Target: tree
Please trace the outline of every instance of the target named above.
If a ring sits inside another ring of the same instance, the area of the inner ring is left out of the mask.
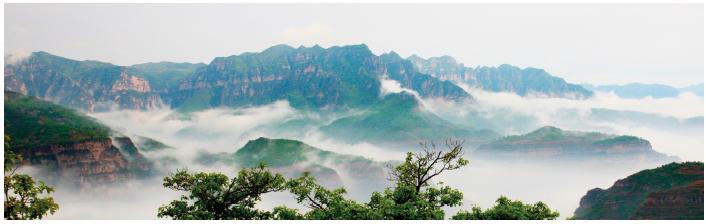
[[[426,142],[418,144],[425,152],[417,154],[408,151],[405,163],[396,167],[388,166],[393,172],[389,173],[390,177],[387,180],[395,181],[404,185],[414,187],[416,192],[420,192],[421,188],[429,186],[428,181],[442,172],[446,170],[453,170],[467,165],[468,161],[460,157],[464,154],[463,145],[465,141],[453,140],[446,140],[446,146],[451,150],[450,152],[436,151],[433,141],[431,143],[433,149],[430,151],[427,146]]]
[[[4,208],[4,215],[6,219],[41,219],[48,213],[54,214],[60,207],[54,201],[52,197],[38,198],[38,195],[45,192],[49,194],[56,191],[51,187],[47,186],[42,180],[37,187],[33,178],[26,174],[14,174],[19,166],[12,167],[17,162],[22,162],[22,157],[9,150],[9,145],[10,137],[4,134],[4,191],[5,195]]]
[[[449,152],[436,151],[435,146],[431,141],[432,151],[428,148],[426,142],[420,144],[424,152],[418,154],[408,153],[404,163],[396,167],[390,166],[391,171],[389,180],[397,182],[395,187],[387,187],[384,192],[374,192],[368,203],[359,204],[355,201],[344,197],[347,192],[345,188],[330,190],[319,185],[307,170],[298,178],[285,181],[279,173],[273,177],[262,162],[258,168],[244,169],[228,185],[228,177],[222,174],[211,174],[199,173],[192,175],[182,171],[165,178],[164,186],[175,190],[188,191],[192,195],[173,201],[170,205],[159,208],[158,217],[171,217],[175,219],[266,219],[289,220],[441,220],[445,218],[443,207],[448,206],[452,207],[462,205],[463,193],[440,182],[436,188],[429,183],[432,179],[447,170],[456,170],[470,163],[461,157],[464,153],[462,146],[464,142],[450,140],[445,143],[450,150]],[[560,213],[552,213],[546,205],[540,202],[533,206],[525,205],[518,201],[512,202],[502,196],[498,201],[499,205],[484,213],[478,208],[473,208],[473,214],[466,211],[455,214],[454,219],[555,219]],[[260,194],[286,190],[294,195],[297,202],[312,210],[303,214],[297,210],[285,206],[275,207],[272,212],[254,210],[255,202],[260,200]],[[190,206],[188,200],[195,200]]]
[[[374,192],[369,203],[361,205],[352,200],[347,200],[342,196],[347,192],[343,187],[332,191],[326,189],[316,184],[314,177],[308,177],[309,173],[305,173],[299,178],[287,182],[287,189],[296,196],[297,202],[313,209],[305,214],[297,214],[296,210],[278,206],[277,211],[281,218],[314,219],[390,219],[394,220],[407,219],[444,219],[445,213],[441,208],[445,206],[459,206],[463,197],[461,192],[439,183],[441,186],[439,190],[430,186],[429,181],[443,171],[457,169],[468,164],[467,160],[461,158],[464,152],[462,146],[464,142],[449,140],[445,144],[450,148],[449,152],[436,151],[434,143],[431,141],[432,150],[428,149],[426,142],[419,144],[425,152],[417,154],[409,152],[404,163],[396,167],[389,166],[391,171],[389,180],[396,181],[396,187],[386,189],[384,193]]]
[[[473,207],[471,212],[465,211],[461,211],[452,217],[453,220],[554,220],[561,215],[559,212],[551,212],[548,206],[541,201],[533,205],[524,204],[520,201],[511,201],[503,195],[495,201],[499,203],[491,209],[488,209],[483,213],[479,207]]]
[[[267,164],[261,163],[258,167],[254,167],[248,170],[244,167],[232,181],[226,175],[219,173],[200,173],[190,174],[185,170],[179,171],[175,174],[171,173],[164,180],[163,186],[178,191],[185,191],[191,193],[188,197],[183,195],[180,200],[174,200],[168,205],[159,208],[158,217],[170,217],[176,220],[186,219],[207,220],[241,219],[245,220],[260,219],[271,219],[273,213],[254,209],[256,202],[261,200],[261,194],[286,190],[284,186],[285,180],[281,174],[272,175],[267,169]],[[189,205],[189,200],[194,200],[193,204]]]

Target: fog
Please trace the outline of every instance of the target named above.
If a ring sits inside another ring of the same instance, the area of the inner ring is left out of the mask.
[[[445,101],[441,99],[425,99],[426,108],[448,121],[471,126],[478,129],[489,129],[504,135],[522,135],[547,125],[555,126],[564,130],[583,131],[596,131],[610,134],[638,136],[651,142],[654,150],[665,154],[678,156],[684,161],[704,161],[704,133],[703,125],[693,125],[681,124],[685,119],[703,115],[704,107],[703,97],[688,93],[681,93],[678,98],[668,98],[654,99],[650,97],[642,99],[622,99],[613,94],[596,92],[593,97],[583,100],[559,98],[550,98],[539,95],[524,97],[510,93],[495,93],[470,88],[466,85],[459,85],[474,97],[475,101]],[[606,109],[618,111],[632,111],[641,113],[630,113],[626,116],[610,115],[594,115],[592,109]]]
[[[162,179],[170,171],[186,168],[191,172],[221,172],[232,178],[237,174],[238,166],[218,164],[208,165],[194,164],[193,159],[200,151],[233,153],[249,141],[262,137],[295,139],[317,148],[337,153],[362,156],[376,161],[403,160],[407,151],[420,148],[395,148],[363,142],[351,144],[327,137],[317,130],[319,126],[330,124],[333,120],[363,111],[339,111],[301,112],[294,109],[285,101],[278,101],[273,104],[242,109],[217,108],[191,114],[189,120],[169,119],[174,110],[163,107],[143,111],[119,110],[88,114],[136,141],[136,136],[150,137],[175,148],[153,152],[140,152],[155,163],[158,175],[144,180],[134,180],[89,190],[77,190],[58,183],[55,194],[50,194],[60,206],[59,211],[46,219],[157,219],[157,208],[177,199],[184,193],[162,188]],[[579,131],[597,131],[638,136],[649,140],[657,152],[678,156],[684,161],[703,161],[703,125],[669,125],[642,120],[609,119],[592,116],[592,108],[601,108],[662,114],[654,116],[680,120],[696,116],[703,116],[703,98],[685,92],[673,99],[621,99],[614,95],[598,93],[589,99],[577,100],[536,96],[522,97],[508,93],[491,93],[465,87],[475,100],[457,102],[426,98],[422,102],[426,109],[451,122],[472,126],[477,129],[487,128],[504,135],[527,133],[545,125],[552,125],[566,130]],[[465,156],[471,164],[458,170],[447,171],[433,180],[434,184],[440,181],[464,193],[464,207],[445,208],[448,218],[462,210],[470,210],[473,203],[484,210],[491,207],[500,194],[530,205],[542,200],[553,210],[559,210],[562,219],[572,216],[581,198],[587,191],[596,187],[607,188],[617,181],[643,169],[654,168],[663,164],[649,163],[633,164],[615,167],[604,167],[585,165],[560,165],[543,163],[494,161],[475,159],[470,152]],[[381,179],[377,186],[370,187],[350,177],[344,166],[326,160],[322,165],[335,169],[349,193],[346,197],[354,199],[359,203],[368,202],[372,191],[382,191],[393,183]],[[264,194],[257,208],[271,211],[274,207],[284,205],[305,212],[309,210],[295,201],[292,194],[285,192]],[[414,92],[400,87],[396,81],[385,79],[380,95],[404,91]],[[307,120],[311,125],[290,129],[282,128],[288,121]],[[158,160],[165,157],[174,157],[179,164],[161,164]],[[33,173],[39,180],[43,174],[30,168],[22,168],[23,172]],[[467,144],[466,149],[471,152],[474,147]]]

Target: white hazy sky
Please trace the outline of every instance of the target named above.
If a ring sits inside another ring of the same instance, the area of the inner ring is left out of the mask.
[[[213,58],[260,51],[277,44],[312,47],[315,43],[325,47],[366,43],[376,55],[393,50],[405,58],[414,54],[424,58],[448,55],[469,67],[509,64],[522,68],[531,67],[540,68],[571,83],[588,83],[596,85],[625,84],[633,82],[667,84],[678,88],[704,82],[704,4],[418,4],[141,4],[4,4],[4,53],[17,54],[42,51],[77,60],[96,60],[122,65],[164,61],[209,63]]]

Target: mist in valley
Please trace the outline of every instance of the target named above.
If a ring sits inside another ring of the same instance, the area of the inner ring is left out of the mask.
[[[50,194],[60,206],[60,211],[46,219],[157,219],[157,209],[186,193],[175,191],[162,187],[162,179],[170,172],[186,168],[191,172],[221,172],[233,179],[240,168],[236,165],[213,164],[207,165],[195,163],[194,159],[201,152],[232,154],[252,140],[262,137],[299,140],[311,146],[336,153],[360,156],[379,162],[394,160],[403,161],[407,151],[420,152],[420,148],[414,144],[392,145],[379,145],[363,142],[352,144],[325,136],[318,128],[335,120],[362,111],[336,111],[302,112],[290,107],[287,101],[278,101],[273,104],[242,109],[218,108],[192,113],[189,120],[169,119],[174,110],[163,107],[144,111],[122,110],[88,114],[136,141],[138,136],[151,138],[175,148],[156,151],[140,151],[143,155],[154,163],[157,175],[149,178],[104,186],[92,191],[56,186],[56,193]],[[589,99],[577,100],[537,96],[524,98],[508,93],[491,93],[465,87],[476,100],[458,102],[430,99],[422,100],[424,107],[438,116],[454,123],[480,129],[490,129],[504,136],[525,134],[546,125],[573,131],[597,131],[610,134],[638,136],[651,142],[654,150],[669,155],[677,155],[684,161],[703,161],[703,125],[678,125],[656,124],[650,120],[599,119],[592,115],[592,108],[636,111],[647,114],[659,113],[661,117],[672,117],[682,123],[685,119],[703,115],[703,98],[687,93],[680,94],[679,98],[630,100],[599,93]],[[472,153],[479,143],[466,143],[464,147],[470,164],[458,170],[446,171],[432,180],[460,190],[464,195],[463,207],[445,208],[447,219],[461,210],[471,210],[473,204],[484,209],[491,208],[500,194],[529,205],[541,201],[561,213],[560,219],[572,216],[581,198],[587,191],[597,187],[606,189],[616,181],[644,169],[655,168],[663,164],[651,163],[621,164],[614,166],[603,166],[587,164],[553,164],[549,162],[515,162],[475,158]],[[361,203],[368,202],[373,191],[383,191],[394,184],[382,178],[373,186],[352,178],[344,166],[329,161],[321,164],[335,170],[349,193],[346,197]],[[293,195],[285,191],[263,195],[256,208],[267,210],[284,205],[305,212],[309,210],[294,200]],[[393,81],[386,80],[381,94],[406,91]],[[290,127],[288,121],[306,120],[309,125]],[[36,179],[42,179],[42,174],[31,167],[20,171],[37,174]],[[436,142],[437,150],[447,150],[443,143]],[[165,162],[169,156],[178,162]]]

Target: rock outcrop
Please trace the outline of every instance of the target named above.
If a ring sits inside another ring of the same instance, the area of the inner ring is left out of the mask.
[[[551,97],[588,98],[594,94],[578,85],[566,83],[562,78],[554,77],[550,75],[545,71],[541,69],[531,68],[522,69],[510,65],[504,64],[498,67],[479,67],[475,68],[465,67],[463,63],[457,63],[455,59],[449,56],[433,57],[426,60],[415,55],[406,58],[411,61],[417,71],[439,78],[441,80],[449,80],[467,84],[471,87],[487,91],[496,92],[509,92],[524,96],[535,93],[540,93]]]
[[[379,57],[375,55],[364,44],[324,49],[318,46],[310,48],[301,47],[296,49],[285,45],[274,46],[260,53],[248,53],[226,57],[215,58],[209,65],[167,62],[142,64],[125,67],[94,61],[77,61],[56,56],[43,52],[35,52],[26,60],[17,64],[5,63],[5,90],[13,91],[51,101],[68,107],[85,111],[103,111],[112,109],[115,104],[121,109],[146,109],[167,104],[183,113],[202,110],[213,107],[239,107],[269,104],[279,100],[287,100],[296,108],[319,108],[327,106],[361,108],[377,100],[380,93],[381,84],[380,79],[386,77],[396,80],[404,87],[417,91],[424,98],[443,98],[449,100],[473,99],[470,95],[458,86],[415,71],[411,63],[393,53]]]
[[[141,154],[136,146],[130,138],[126,137],[114,137],[113,140],[114,145],[118,147],[125,158],[129,163],[129,167],[131,171],[140,177],[145,177],[151,175],[153,170],[152,163],[148,160]]]
[[[472,98],[463,89],[448,82],[443,82],[433,77],[416,72],[408,61],[400,58],[389,59],[388,55],[376,56],[363,44],[324,49],[318,46],[310,48],[301,47],[296,49],[285,45],[274,46],[260,53],[247,53],[236,56],[215,58],[209,65],[197,70],[195,74],[180,80],[178,86],[172,92],[171,108],[184,108],[188,111],[220,106],[235,107],[249,105],[261,105],[284,99],[288,100],[293,107],[310,107],[317,108],[328,106],[364,107],[378,100],[381,86],[380,79],[388,74],[391,79],[399,81],[403,87],[415,90],[424,98],[441,98],[457,100]]]
[[[99,141],[90,141],[74,142],[62,144],[51,144],[35,148],[27,148],[14,150],[23,156],[23,165],[35,166],[43,168],[53,173],[49,178],[57,178],[53,181],[66,181],[66,177],[71,177],[68,182],[74,182],[84,186],[127,180],[135,177],[130,168],[130,164],[120,152],[118,148],[113,145],[110,139]]]
[[[641,171],[626,178],[616,181],[613,186],[605,190],[598,188],[588,191],[586,195],[581,198],[580,205],[574,213],[574,218],[595,220],[602,219],[674,219],[703,219],[703,193],[704,167],[702,162],[687,162],[683,163],[671,163],[655,169]]]
[[[124,149],[125,153],[117,148],[109,137],[111,130],[94,119],[72,109],[65,108],[54,103],[13,92],[5,91],[4,97],[5,107],[4,134],[10,137],[9,148],[4,150],[10,150],[23,156],[23,165],[41,168],[40,176],[54,182],[61,182],[83,186],[88,186],[127,180],[145,174],[149,174],[149,164],[134,146],[129,138],[117,138],[117,145]]]
[[[142,77],[138,77],[135,71],[125,67],[94,61],[76,61],[52,55],[45,52],[36,52],[25,61],[19,64],[6,63],[4,75],[6,85],[4,90],[17,92],[54,102],[60,105],[89,112],[107,110],[115,103],[122,109],[143,109],[160,106],[162,102],[159,94],[152,92],[148,81]]]
[[[686,186],[678,187],[668,190],[651,192],[647,197],[644,204],[642,204],[634,214],[630,216],[630,219],[637,220],[665,220],[669,219],[694,220],[704,220],[704,181],[697,181]]]

